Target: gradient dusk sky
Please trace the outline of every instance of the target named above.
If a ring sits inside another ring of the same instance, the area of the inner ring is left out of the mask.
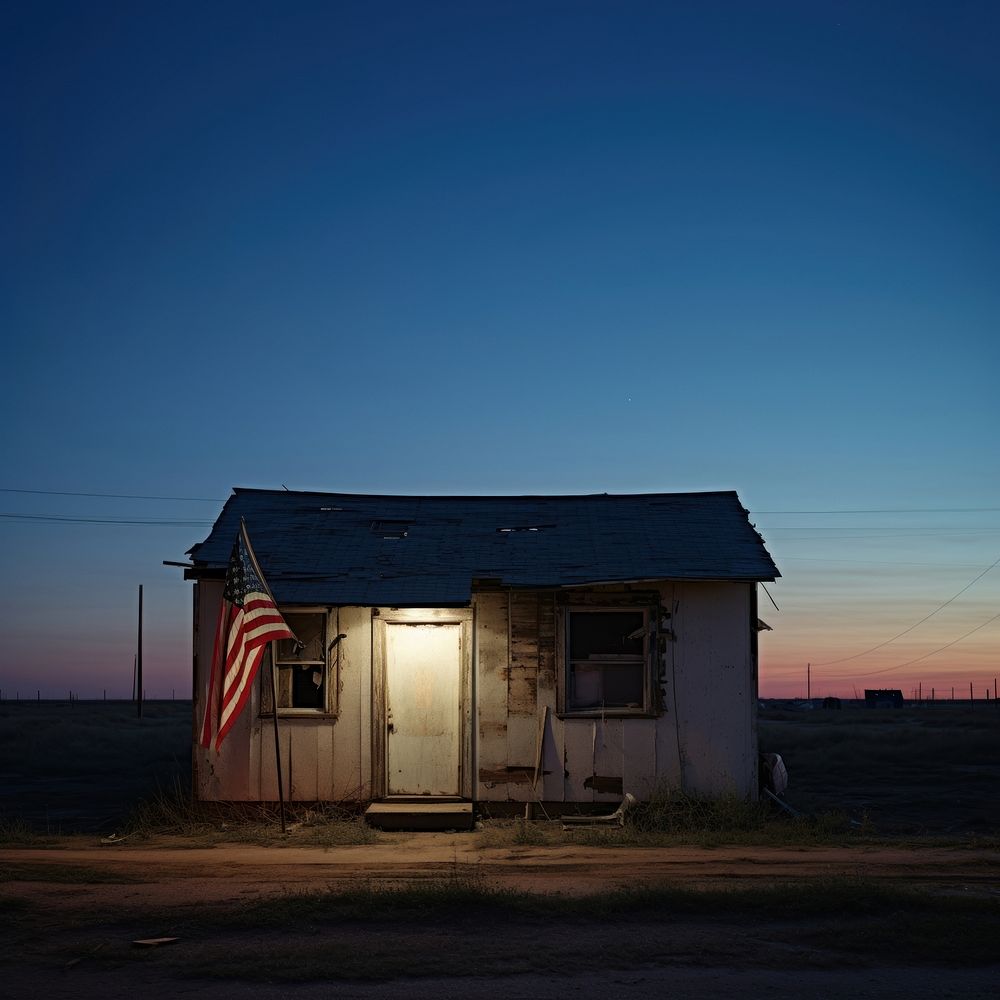
[[[164,565],[203,538],[232,486],[398,493],[581,493],[737,489],[784,576],[762,596],[761,693],[802,696],[810,661],[814,696],[877,686],[982,696],[1000,670],[1000,564],[1000,384],[1000,4],[982,3],[669,2],[313,3],[13,3],[1,11],[5,204],[0,281],[4,343],[0,687],[5,697],[130,694],[138,584],[145,584],[145,684],[149,697],[190,696],[190,584]]]

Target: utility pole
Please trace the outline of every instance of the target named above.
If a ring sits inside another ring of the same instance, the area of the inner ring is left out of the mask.
[[[811,664],[807,662],[807,701],[811,699]]]
[[[138,601],[138,628],[136,662],[136,684],[137,706],[137,718],[142,719],[143,686],[142,667],[143,609],[143,585],[140,583]]]

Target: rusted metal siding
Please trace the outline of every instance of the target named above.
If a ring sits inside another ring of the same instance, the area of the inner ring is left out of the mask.
[[[502,802],[509,798],[506,777],[508,762],[508,718],[509,636],[508,600],[506,593],[483,593],[476,597],[477,663],[476,667],[478,759],[478,775],[477,780],[480,798],[485,787]]]
[[[510,662],[507,703],[509,716],[534,716],[537,708],[538,669],[540,653],[539,596],[535,591],[509,592],[510,624]]]
[[[518,801],[522,799],[526,790],[530,793],[530,782],[533,778],[540,713],[545,704],[539,705],[539,668],[542,647],[541,634],[542,609],[540,593],[532,591],[508,592],[510,652],[507,698],[507,746],[506,765],[517,788],[511,789],[509,797]]]

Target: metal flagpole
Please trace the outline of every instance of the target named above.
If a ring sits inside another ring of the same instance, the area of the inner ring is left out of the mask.
[[[278,709],[276,692],[275,669],[275,658],[271,654],[270,676],[273,717],[275,751],[281,830],[282,834],[286,834],[286,822],[283,789],[283,782],[279,739],[278,720]]]
[[[275,658],[272,652],[270,672],[275,750],[280,816],[282,834],[286,833],[286,823],[280,750],[278,722],[278,710],[275,675]],[[247,555],[262,586],[267,593],[273,605],[277,608],[277,604],[263,574],[248,536],[245,519],[241,517],[240,524],[240,531]]]

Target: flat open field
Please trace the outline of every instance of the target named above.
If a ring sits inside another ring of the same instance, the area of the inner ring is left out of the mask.
[[[786,825],[777,843],[755,833],[716,831],[706,844],[696,831],[659,846],[533,833],[515,824],[474,834],[379,835],[348,846],[315,846],[295,832],[277,846],[139,831],[116,846],[100,846],[100,836],[119,828],[136,799],[187,776],[188,704],[152,704],[140,724],[131,705],[0,704],[3,814],[8,843],[0,852],[0,963],[6,996],[147,997],[370,997],[563,997],[571,995],[729,997],[735,991],[773,996],[992,997],[1000,974],[1000,814],[1000,712],[949,708],[877,713],[863,710],[770,715],[761,719],[761,748],[783,753],[793,779],[787,797],[799,810],[842,814],[820,841]],[[44,839],[33,839],[21,819],[29,820]],[[134,940],[175,939],[145,948]]]
[[[0,819],[22,818],[40,833],[112,832],[141,799],[179,782],[190,786],[191,705],[189,701],[149,702],[144,705],[142,719],[137,718],[136,705],[126,702],[0,702]]]
[[[759,722],[760,750],[781,753],[791,776],[786,799],[799,809],[809,812],[838,811],[867,822],[879,833],[1000,834],[1000,710],[995,702],[974,707],[939,703],[916,708],[889,710],[852,709],[762,713]]]
[[[782,753],[791,777],[786,798],[796,809],[810,813],[840,812],[879,833],[927,833],[939,835],[1000,834],[1000,713],[995,704],[974,708],[939,703],[932,707],[876,711],[861,709],[761,713],[760,750]],[[147,703],[140,721],[132,704],[117,702],[0,702],[0,820],[21,817],[40,833],[113,832],[139,800],[176,785],[187,787],[190,777],[191,706],[189,701]]]

